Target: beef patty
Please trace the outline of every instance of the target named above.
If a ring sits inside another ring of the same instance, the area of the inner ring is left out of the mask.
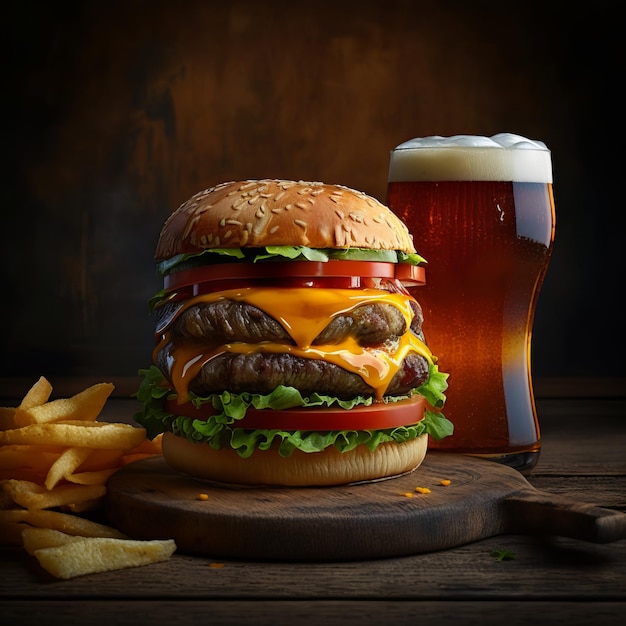
[[[358,395],[371,396],[375,391],[360,376],[326,361],[300,357],[285,353],[257,353],[244,354],[223,353],[208,361],[189,385],[189,389],[199,395],[229,391],[267,394],[280,385],[292,386],[306,396],[314,392],[347,400]],[[172,341],[184,341],[215,346],[233,342],[256,343],[268,341],[293,345],[293,341],[285,329],[274,319],[259,309],[246,303],[225,299],[214,302],[198,304],[185,310],[169,324],[179,305],[173,304],[162,307],[157,320],[157,328],[169,327],[171,341],[157,355],[156,364],[168,379]],[[356,339],[360,345],[367,347],[383,346],[396,342],[406,331],[406,324],[403,314],[395,307],[385,303],[368,303],[334,318],[314,341],[312,345],[337,344],[349,337]],[[407,356],[388,387],[386,395],[404,395],[425,382],[428,377],[428,361],[423,357],[414,353]],[[411,302],[414,314],[409,330],[423,340],[422,329],[423,314],[417,302]]]
[[[202,303],[189,307],[175,319],[170,328],[171,337],[219,344],[233,342],[256,343],[263,341],[272,341],[282,343],[293,343],[292,339],[280,323],[258,308],[246,303],[227,299],[207,303]],[[373,346],[401,336],[406,330],[406,323],[403,315],[395,306],[385,303],[371,303],[361,305],[346,313],[334,317],[328,325],[313,342],[314,345],[329,344],[337,344],[351,336],[364,346]],[[164,328],[181,305],[175,303],[159,308],[156,328]],[[412,300],[413,317],[410,328],[419,337],[423,340],[422,329],[423,315],[418,303]]]

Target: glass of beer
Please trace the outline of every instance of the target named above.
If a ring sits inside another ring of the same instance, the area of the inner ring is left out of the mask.
[[[555,224],[551,154],[544,143],[505,132],[492,137],[468,136],[414,138],[391,151],[387,202],[389,207],[404,220],[413,235],[417,250],[427,260],[426,283],[413,294],[424,309],[424,332],[427,343],[437,357],[440,370],[450,374],[444,413],[456,426],[453,436],[430,442],[429,449],[477,455],[506,464],[524,473],[536,465],[540,451],[540,433],[532,387],[531,364],[531,335],[537,300],[553,248]]]

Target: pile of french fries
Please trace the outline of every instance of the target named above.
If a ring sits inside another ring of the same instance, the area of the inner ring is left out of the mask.
[[[168,559],[176,548],[173,541],[133,541],[114,528],[80,515],[101,509],[106,493],[106,482],[110,476],[128,463],[162,453],[160,438],[148,440],[144,429],[127,424],[97,421],[114,387],[111,383],[98,383],[71,397],[51,400],[52,385],[42,376],[30,389],[17,407],[0,407],[0,545],[23,545],[49,573],[60,578],[71,578],[84,574],[136,566]]]

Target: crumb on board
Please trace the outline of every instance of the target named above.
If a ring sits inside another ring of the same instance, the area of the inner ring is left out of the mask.
[[[419,487],[415,487],[415,492],[422,494],[427,494],[431,493],[431,490],[429,488],[425,487],[417,486]]]
[[[208,494],[204,493],[199,493],[196,499],[202,501],[207,501],[209,498]]]

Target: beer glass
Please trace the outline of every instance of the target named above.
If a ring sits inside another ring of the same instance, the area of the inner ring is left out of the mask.
[[[551,154],[544,143],[504,132],[492,137],[468,136],[415,138],[391,150],[387,204],[408,225],[419,253],[427,259],[426,284],[412,293],[424,309],[424,331],[427,343],[437,357],[440,370],[450,374],[444,413],[456,427],[453,436],[430,442],[429,449],[478,455],[506,464],[524,473],[536,465],[540,451],[540,434],[531,378],[531,334],[537,300],[553,248],[555,223]]]

